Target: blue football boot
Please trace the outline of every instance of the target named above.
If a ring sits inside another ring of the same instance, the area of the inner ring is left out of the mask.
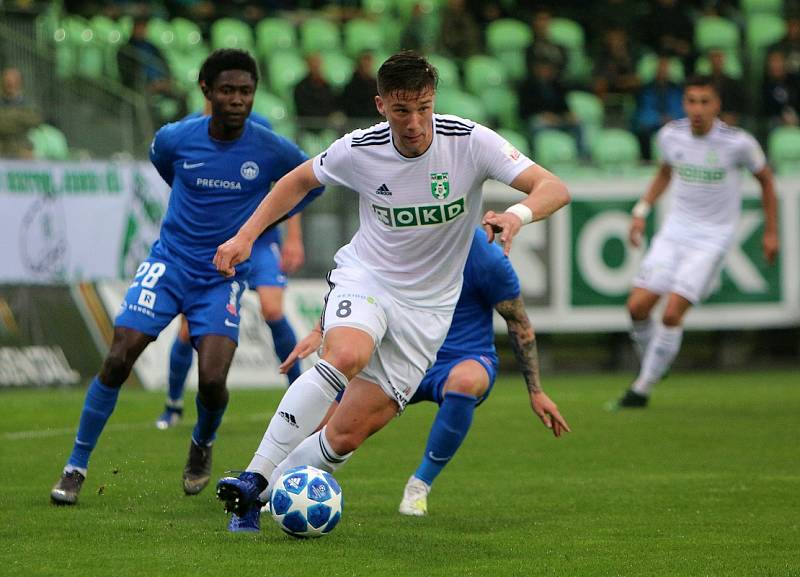
[[[262,508],[265,504],[257,499],[254,505],[241,516],[233,513],[227,528],[231,532],[260,532],[260,517]]]
[[[267,481],[260,473],[244,472],[237,477],[224,477],[218,481],[216,494],[218,499],[224,502],[226,511],[232,513],[243,518],[257,502],[259,496],[267,486]]]

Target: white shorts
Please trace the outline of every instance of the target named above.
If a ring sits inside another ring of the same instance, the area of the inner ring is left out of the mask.
[[[710,294],[721,270],[725,254],[723,249],[701,248],[661,237],[657,235],[654,239],[643,260],[633,283],[635,287],[643,288],[658,294],[676,293],[696,305]]]
[[[327,278],[332,288],[326,297],[322,320],[323,331],[339,326],[347,326],[360,329],[371,335],[375,344],[375,349],[367,365],[358,376],[379,385],[387,395],[398,403],[400,413],[414,394],[426,372],[435,362],[436,354],[447,334],[453,313],[433,312],[405,305],[392,296],[367,273],[352,266],[335,268]]]

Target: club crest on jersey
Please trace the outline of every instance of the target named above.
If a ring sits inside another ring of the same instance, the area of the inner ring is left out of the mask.
[[[449,195],[449,181],[447,172],[440,173],[430,173],[431,181],[431,191],[434,198],[438,200],[445,200]]]
[[[242,164],[240,171],[243,178],[247,180],[253,180],[258,177],[259,172],[259,168],[258,164],[253,161],[247,161]]]

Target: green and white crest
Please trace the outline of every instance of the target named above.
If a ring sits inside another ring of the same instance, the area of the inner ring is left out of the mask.
[[[449,181],[447,172],[440,173],[431,173],[431,192],[434,198],[438,200],[443,200],[447,198],[449,194]]]

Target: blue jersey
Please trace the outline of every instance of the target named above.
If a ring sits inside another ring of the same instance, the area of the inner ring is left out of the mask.
[[[472,355],[488,354],[494,357],[496,353],[492,318],[495,305],[502,301],[517,298],[520,293],[519,280],[509,260],[498,245],[489,243],[485,232],[479,228],[475,232],[465,266],[463,277],[463,288],[456,306],[450,329],[445,340],[437,354],[437,362]]]
[[[307,156],[294,143],[247,119],[242,136],[233,141],[219,141],[208,135],[210,116],[201,116],[166,125],[157,132],[150,149],[150,159],[164,180],[173,187],[157,245],[189,271],[199,276],[218,276],[212,260],[218,246],[233,236],[255,210],[274,182],[306,160]],[[289,213],[293,215],[323,191],[319,188],[311,192]],[[249,262],[237,265],[237,271],[245,275],[249,270]]]

